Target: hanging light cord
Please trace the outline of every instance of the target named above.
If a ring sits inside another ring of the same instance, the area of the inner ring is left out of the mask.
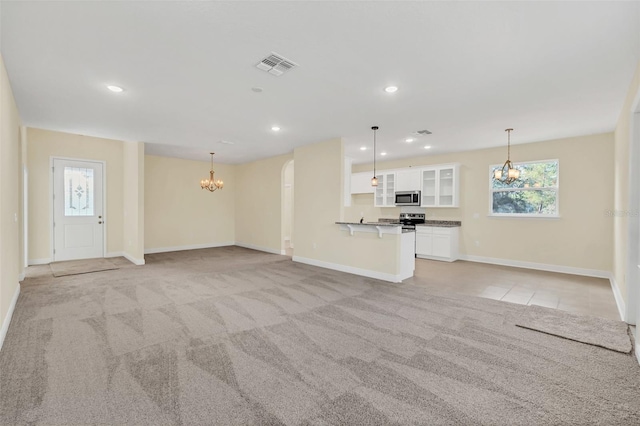
[[[506,130],[508,134],[508,161],[510,161],[510,134],[513,129],[506,129]]]
[[[377,126],[373,126],[372,128],[374,131],[374,177],[376,177],[376,133],[378,128]]]

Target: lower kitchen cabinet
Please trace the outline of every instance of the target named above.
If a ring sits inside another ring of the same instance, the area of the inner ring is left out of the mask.
[[[459,227],[442,227],[418,225],[416,228],[416,257],[421,258],[447,261],[451,262],[458,259]]]

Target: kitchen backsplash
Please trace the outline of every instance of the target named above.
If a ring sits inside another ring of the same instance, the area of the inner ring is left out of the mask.
[[[400,213],[425,213],[426,219],[460,221],[462,218],[462,209],[458,208],[424,208],[417,206],[389,207],[380,208],[373,205],[373,194],[353,194],[351,207],[344,207],[344,221],[353,222],[358,222],[362,216],[365,221],[373,222],[382,218],[397,219],[399,218]]]

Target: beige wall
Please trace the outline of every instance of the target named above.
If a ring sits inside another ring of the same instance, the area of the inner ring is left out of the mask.
[[[224,188],[211,193],[200,188],[199,181],[209,175],[210,161],[194,161],[146,155],[144,167],[144,247],[146,251],[158,251],[169,248],[183,249],[191,247],[201,247],[221,245],[233,245],[235,238],[234,226],[235,206],[235,195],[238,188],[234,166],[214,163],[215,178],[224,180]]]
[[[125,255],[133,262],[139,265],[144,263],[144,182],[145,184],[144,165],[145,160],[144,153],[144,143],[138,142],[123,142],[123,203],[124,207],[123,216],[123,242]]]
[[[296,219],[294,223],[294,233],[296,240],[294,254],[296,256],[333,262],[332,251],[336,242],[335,238],[339,235],[335,221],[340,221],[343,216],[343,205],[342,201],[344,172],[343,162],[344,160],[342,139],[335,139],[328,141],[299,147],[294,150],[294,162],[295,166],[294,181],[294,215]]]
[[[276,253],[281,253],[282,247],[282,223],[281,214],[283,206],[282,198],[283,182],[283,168],[292,158],[292,154],[287,154],[236,166],[236,172],[235,176],[237,189],[235,223],[235,239],[238,245],[242,245]]]
[[[630,119],[635,98],[640,89],[640,63],[639,63],[625,100],[615,131],[615,170],[614,174],[615,180],[614,188],[615,206],[615,211],[621,213],[614,218],[613,275],[627,304],[627,279],[626,275],[628,263],[627,259],[628,247],[628,231],[629,219],[636,219],[624,213],[638,208],[630,205],[629,198],[629,181],[630,177],[629,170],[629,159],[631,142],[630,127],[631,123]]]
[[[21,122],[3,61],[0,56],[0,192],[2,196],[0,207],[0,330],[4,325],[10,306],[19,284],[19,276],[24,271],[22,248],[22,198],[21,194],[22,176],[22,155],[20,131]]]
[[[343,231],[334,223],[344,219],[343,194],[344,167],[343,144],[341,138],[301,147],[294,149],[295,166],[294,179],[294,234],[295,238],[294,259],[322,265],[323,263],[337,265],[395,276],[399,274],[399,265],[400,239],[398,235],[385,234],[382,239],[372,233],[357,233],[351,237],[347,231]]]
[[[284,168],[284,175],[283,180],[284,186],[283,190],[282,225],[282,241],[288,238],[293,245],[293,239],[292,235],[293,229],[294,211],[293,213],[294,198],[293,194],[294,190],[294,161],[289,161]]]
[[[562,266],[608,272],[612,270],[613,219],[605,213],[613,208],[613,134],[608,133],[512,146],[512,158],[515,162],[554,159],[559,159],[560,164],[559,219],[489,218],[489,165],[502,163],[506,154],[506,147],[421,157],[382,163],[377,166],[379,170],[405,167],[457,162],[461,164],[460,208],[429,208],[425,211],[430,218],[462,220],[460,253],[471,256]],[[353,196],[354,204],[345,211],[345,220],[355,220],[367,206],[365,219],[381,217],[397,217],[398,208],[373,208],[373,194]],[[356,165],[354,172],[370,170],[371,165]]]
[[[50,192],[51,182],[50,157],[63,157],[76,159],[106,161],[106,222],[107,256],[111,254],[121,255],[124,248],[122,243],[123,231],[123,142],[119,141],[33,128],[29,128],[27,135],[28,140],[29,200],[29,261],[42,261],[51,259],[51,245],[50,230],[52,203]]]

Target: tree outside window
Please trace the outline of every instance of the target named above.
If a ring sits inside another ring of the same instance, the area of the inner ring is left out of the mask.
[[[493,216],[512,216],[553,217],[558,216],[558,192],[559,160],[546,160],[536,162],[514,163],[514,167],[520,170],[520,178],[509,184],[493,179],[494,171],[502,167],[498,164],[490,167],[491,212]]]

